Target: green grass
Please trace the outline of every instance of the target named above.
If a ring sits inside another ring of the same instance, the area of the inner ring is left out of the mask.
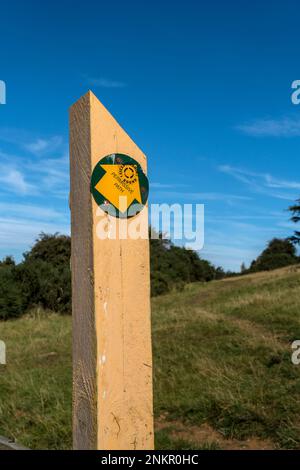
[[[19,320],[3,322],[0,323],[0,338],[6,343],[7,353],[7,367],[0,366],[0,434],[13,438],[31,448],[70,448],[71,444],[70,428],[71,412],[71,323],[70,318],[47,313],[33,317],[25,317]]]
[[[300,275],[294,267],[267,273],[263,273],[204,284],[190,284],[184,291],[152,299],[154,370],[154,398],[156,429],[156,448],[165,449],[273,448],[300,449],[300,368],[291,363],[291,341],[300,338]],[[0,434],[14,438],[30,448],[71,448],[71,318],[50,313],[40,313],[17,320],[0,323],[0,338],[7,343],[8,365],[0,368]]]

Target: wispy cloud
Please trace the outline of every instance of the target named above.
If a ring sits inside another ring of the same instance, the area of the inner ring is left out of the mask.
[[[43,156],[55,152],[59,150],[62,151],[65,146],[63,138],[60,136],[55,136],[45,137],[35,136],[31,133],[23,129],[19,129],[6,127],[0,127],[0,141],[12,144],[17,147],[36,156]]]
[[[261,222],[255,223],[238,223],[227,218],[222,220],[215,218],[211,221],[207,216],[205,219],[209,224],[205,234],[205,240],[204,248],[200,251],[200,255],[208,259],[216,265],[221,265],[227,269],[239,271],[242,262],[249,266],[252,260],[256,258],[266,245],[267,241],[275,237],[286,237],[290,230],[290,226],[281,221],[276,222],[271,225],[262,225]]]
[[[59,158],[48,158],[44,159],[42,163],[35,161],[27,162],[26,167],[27,171],[34,173],[39,179],[41,186],[47,190],[68,189],[69,185],[69,159],[67,155],[65,155]]]
[[[214,192],[194,192],[172,191],[167,190],[160,193],[158,191],[155,196],[169,197],[174,199],[174,203],[180,201],[180,202],[189,200],[196,201],[200,203],[203,201],[223,201],[227,202],[234,201],[248,201],[252,199],[252,198],[248,196],[231,194]]]
[[[69,190],[69,161],[66,142],[61,136],[39,136],[24,130],[0,127],[0,191],[1,195],[0,210],[0,257],[10,253],[20,259],[20,254],[33,244],[38,235],[42,231],[49,233],[59,232],[64,233],[69,233],[69,219],[70,215],[67,201]]]
[[[240,125],[235,126],[236,129],[248,135],[258,137],[295,137],[300,136],[300,118],[291,118],[285,117],[277,120],[275,119],[260,119]]]
[[[11,144],[8,148],[13,148],[14,152],[0,150],[1,163],[0,166],[0,180],[1,184],[0,189],[2,193],[7,191],[22,195],[40,195],[47,191],[49,195],[59,198],[67,198],[69,190],[69,160],[67,148],[67,144],[61,136],[39,137],[35,137],[27,131],[0,127],[0,141]]]
[[[23,195],[36,194],[37,190],[35,186],[27,181],[25,175],[20,171],[12,167],[4,165],[0,165],[0,176],[1,190],[13,192],[19,195]]]
[[[61,147],[63,142],[63,139],[59,136],[55,136],[47,139],[43,138],[38,138],[30,142],[23,144],[24,148],[31,153],[35,155],[41,155],[48,154],[55,151]]]
[[[230,259],[235,259],[240,264],[244,259],[255,255],[255,251],[250,249],[244,248],[237,248],[234,244],[230,245],[226,244],[209,244],[206,246],[204,246],[202,253],[208,255],[217,255],[218,259],[222,257],[227,260]]]
[[[299,191],[300,189],[300,182],[296,181],[289,181],[277,178],[267,173],[260,173],[238,168],[227,165],[222,165],[218,167],[219,172],[225,173],[248,186],[250,190],[268,195],[268,196],[280,199],[291,200],[295,200],[295,193],[287,192],[292,190]],[[282,190],[281,192],[273,191],[278,189]]]
[[[264,213],[266,212],[260,213],[258,209],[252,207],[252,211],[256,211],[259,213],[246,214],[224,213],[220,215],[207,211],[206,212],[206,221],[214,223],[227,222],[255,220],[258,221],[264,221],[268,219],[276,221],[277,220],[282,220],[283,215],[283,211]]]
[[[66,215],[52,208],[37,205],[2,202],[0,204],[0,216],[4,216],[8,214],[12,217],[13,216],[20,216],[24,219],[36,220],[36,219],[40,220],[55,219],[55,220],[64,218]]]
[[[125,83],[121,81],[113,80],[101,77],[97,78],[88,78],[87,81],[90,86],[106,88],[123,88],[127,86],[126,83]]]
[[[67,198],[69,191],[69,160],[67,155],[59,158],[46,158],[41,161],[40,159],[26,159],[19,156],[15,156],[0,152],[0,156],[2,159],[0,166],[0,192],[12,192],[18,195],[30,195],[37,196],[45,193],[45,190],[49,196],[60,198]]]
[[[300,182],[283,180],[275,178],[268,174],[263,175],[265,178],[267,187],[273,188],[288,189],[293,189],[300,190]]]
[[[10,253],[6,250],[14,249],[25,250],[34,242],[39,233],[43,232],[48,233],[54,233],[56,232],[68,234],[69,232],[69,224],[59,224],[55,222],[51,223],[45,220],[31,220],[19,218],[1,217],[0,215],[0,246],[5,248],[3,255]]]
[[[151,184],[151,188],[156,189],[164,190],[165,189],[169,189],[184,188],[185,186],[185,189],[188,185],[180,183],[179,184],[173,183],[175,184],[162,183],[156,182],[152,182]]]
[[[20,146],[21,145],[29,139],[30,137],[29,133],[23,129],[17,129],[17,128],[1,126],[0,129],[0,141],[1,141],[13,144]]]

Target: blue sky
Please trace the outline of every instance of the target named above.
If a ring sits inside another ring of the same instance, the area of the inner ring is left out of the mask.
[[[1,3],[0,56],[0,79],[7,83],[7,104],[0,107],[0,255],[13,254],[19,261],[40,231],[69,233],[68,185],[68,107],[89,89],[93,91],[148,156],[151,191],[150,201],[157,203],[205,203],[205,245],[200,255],[227,269],[239,269],[243,260],[247,264],[256,257],[273,236],[283,237],[291,234],[293,228],[286,209],[300,194],[300,107],[291,103],[291,82],[300,78],[299,61],[300,26],[297,1],[176,1],[114,2],[54,0],[50,2],[12,0]]]

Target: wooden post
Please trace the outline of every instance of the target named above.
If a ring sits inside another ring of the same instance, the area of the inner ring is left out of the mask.
[[[72,259],[73,361],[73,449],[92,449],[115,450],[153,449],[152,366],[150,308],[149,239],[98,239],[96,231],[99,210],[90,192],[91,173],[100,159],[110,154],[123,153],[135,159],[146,173],[146,157],[94,95],[90,91],[70,108],[70,144]],[[136,223],[138,218],[147,216],[147,206],[141,213],[129,220],[129,224]],[[116,219],[117,227],[125,222],[120,219]]]

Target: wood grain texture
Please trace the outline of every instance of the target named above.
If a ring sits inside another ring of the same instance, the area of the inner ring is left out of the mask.
[[[71,257],[72,279],[72,307],[73,329],[73,449],[97,449],[97,426],[96,373],[97,355],[93,275],[92,216],[92,205],[89,185],[91,174],[90,104],[90,95],[87,94],[71,107],[70,114],[70,165],[71,187],[70,197],[71,215]]]
[[[112,239],[100,240],[97,236],[97,223],[106,217],[108,228],[111,222],[86,191],[89,186],[91,172],[100,159],[112,153],[124,153],[137,160],[146,173],[147,167],[146,157],[94,95],[90,92],[71,109],[71,115],[76,114],[78,119],[71,121],[71,140],[81,138],[71,145],[71,165],[75,165],[73,171],[73,179],[71,203],[72,211],[72,238],[75,232],[75,239],[72,245],[73,290],[79,288],[73,306],[75,315],[74,328],[79,329],[83,320],[85,326],[83,332],[74,331],[74,343],[80,335],[80,343],[87,348],[91,347],[91,352],[82,351],[81,346],[74,345],[74,424],[78,438],[74,437],[74,447],[79,448],[91,448],[85,439],[89,437],[94,444],[94,422],[91,416],[87,420],[89,432],[85,434],[80,428],[80,422],[96,409],[96,448],[106,450],[153,449],[152,361],[151,341],[149,239]],[[139,215],[131,219],[126,228],[125,221],[115,219],[117,229],[130,230],[130,225],[144,222],[147,234],[148,210],[146,206]],[[79,209],[73,206],[82,198]],[[78,280],[82,273],[86,280]],[[96,403],[89,399],[96,395]],[[89,320],[81,318],[87,313]],[[82,266],[82,255],[86,258]],[[85,131],[80,128],[84,123]],[[89,154],[89,163],[85,158]],[[75,255],[81,258],[74,260]]]

